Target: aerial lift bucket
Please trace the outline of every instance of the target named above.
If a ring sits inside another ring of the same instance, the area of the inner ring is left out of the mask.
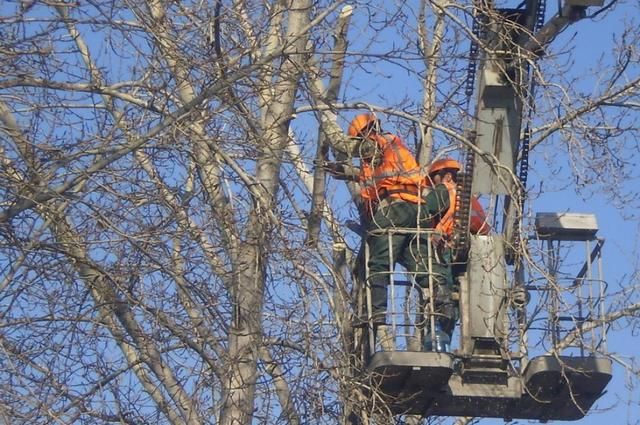
[[[459,346],[450,353],[420,351],[422,346],[408,343],[411,338],[424,336],[425,328],[416,326],[417,320],[411,320],[423,313],[428,319],[433,305],[409,313],[408,308],[417,308],[417,304],[406,301],[412,296],[419,298],[417,292],[423,290],[415,284],[415,275],[406,271],[388,270],[391,277],[389,307],[387,323],[393,343],[392,348],[384,351],[374,339],[374,325],[370,321],[366,329],[368,339],[366,361],[367,378],[394,414],[416,414],[426,416],[462,416],[512,419],[557,420],[576,420],[582,418],[602,394],[611,377],[611,360],[593,355],[564,356],[553,353],[538,356],[530,359],[526,358],[526,347],[518,352],[509,352],[508,333],[518,329],[518,324],[510,323],[507,309],[512,288],[507,283],[500,236],[472,236],[466,272],[460,278],[461,331]],[[379,230],[391,234],[401,232],[417,232],[414,229]],[[366,311],[371,312],[370,290],[366,290]],[[517,345],[521,347],[525,344],[521,339]],[[365,248],[365,262],[369,254]]]

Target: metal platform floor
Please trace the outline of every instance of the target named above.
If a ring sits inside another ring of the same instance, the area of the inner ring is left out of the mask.
[[[421,414],[427,416],[464,416],[512,419],[553,420],[577,420],[584,417],[593,404],[602,394],[612,375],[612,365],[609,359],[597,357],[539,356],[530,360],[522,376],[500,372],[498,376],[493,376],[490,370],[486,375],[486,380],[475,378],[470,382],[456,366],[457,362],[454,354],[423,352],[389,351],[374,353],[368,368],[374,383],[385,396],[391,410],[396,414]]]

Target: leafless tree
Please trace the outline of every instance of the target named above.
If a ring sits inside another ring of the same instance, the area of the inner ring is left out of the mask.
[[[0,20],[0,251],[0,419],[7,423],[247,424],[362,423],[391,420],[383,402],[363,377],[360,360],[354,350],[353,308],[357,292],[350,272],[361,237],[346,230],[345,222],[356,218],[357,187],[329,180],[315,164],[328,158],[349,161],[342,129],[357,108],[373,110],[417,148],[423,166],[436,153],[463,147],[472,101],[464,93],[473,8],[468,1],[435,0],[384,2],[286,0],[272,1],[208,1],[114,0],[97,2],[31,1],[3,2]],[[571,73],[573,39],[548,51],[533,67],[538,81],[532,148],[541,161],[534,169],[546,178],[558,168],[562,151],[573,165],[565,187],[582,193],[605,192],[624,214],[635,216],[638,192],[626,183],[636,178],[640,46],[637,24],[630,19],[592,73]],[[637,328],[637,264],[631,264],[608,318]],[[595,17],[603,22],[617,10],[613,6]],[[627,367],[637,377],[636,357]],[[393,85],[394,91],[378,90],[377,85]],[[586,91],[580,79],[593,82]]]

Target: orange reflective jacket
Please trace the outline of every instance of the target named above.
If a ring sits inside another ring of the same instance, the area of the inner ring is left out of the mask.
[[[435,230],[449,237],[451,237],[453,233],[454,223],[454,216],[456,208],[456,197],[457,187],[455,183],[451,182],[442,183],[446,186],[449,194],[449,208],[436,225]],[[485,235],[489,234],[491,227],[487,222],[485,213],[480,203],[476,197],[472,197],[471,204],[471,210],[469,228],[471,234],[476,234]]]
[[[420,175],[418,165],[413,155],[399,137],[389,134],[374,136],[374,140],[381,152],[379,163],[373,168],[369,162],[362,162],[360,173],[361,195],[370,208],[378,201],[387,197],[404,200],[416,204],[421,202],[420,189],[423,179]]]

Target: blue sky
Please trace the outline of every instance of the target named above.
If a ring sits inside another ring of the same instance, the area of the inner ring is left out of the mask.
[[[596,214],[600,229],[598,235],[606,240],[604,251],[604,275],[612,290],[619,290],[620,284],[629,285],[629,281],[638,280],[631,275],[638,265],[638,238],[640,230],[640,223],[635,207],[624,211],[612,204],[605,193],[583,194],[576,194],[568,190],[554,192],[546,191],[530,207],[536,211],[567,209],[574,212],[590,212]],[[594,67],[597,59],[611,48],[611,43],[614,36],[619,36],[625,22],[638,18],[638,6],[629,1],[620,4],[613,12],[594,21],[588,20],[582,21],[570,27],[556,42],[561,42],[576,35],[573,44],[576,61],[574,66],[577,70]],[[601,425],[605,421],[611,424],[640,423],[640,408],[638,404],[640,392],[636,386],[629,388],[629,377],[624,369],[616,364],[614,370],[614,376],[607,389],[607,394],[596,404],[599,409],[612,408],[601,413],[594,412],[579,422],[583,424]],[[632,334],[628,329],[620,330],[622,323],[613,327],[613,332],[609,332],[609,351],[624,360],[630,362],[637,356],[638,350],[637,335]],[[637,181],[631,181],[627,189],[637,192]],[[637,76],[638,71],[637,67],[630,71]]]

